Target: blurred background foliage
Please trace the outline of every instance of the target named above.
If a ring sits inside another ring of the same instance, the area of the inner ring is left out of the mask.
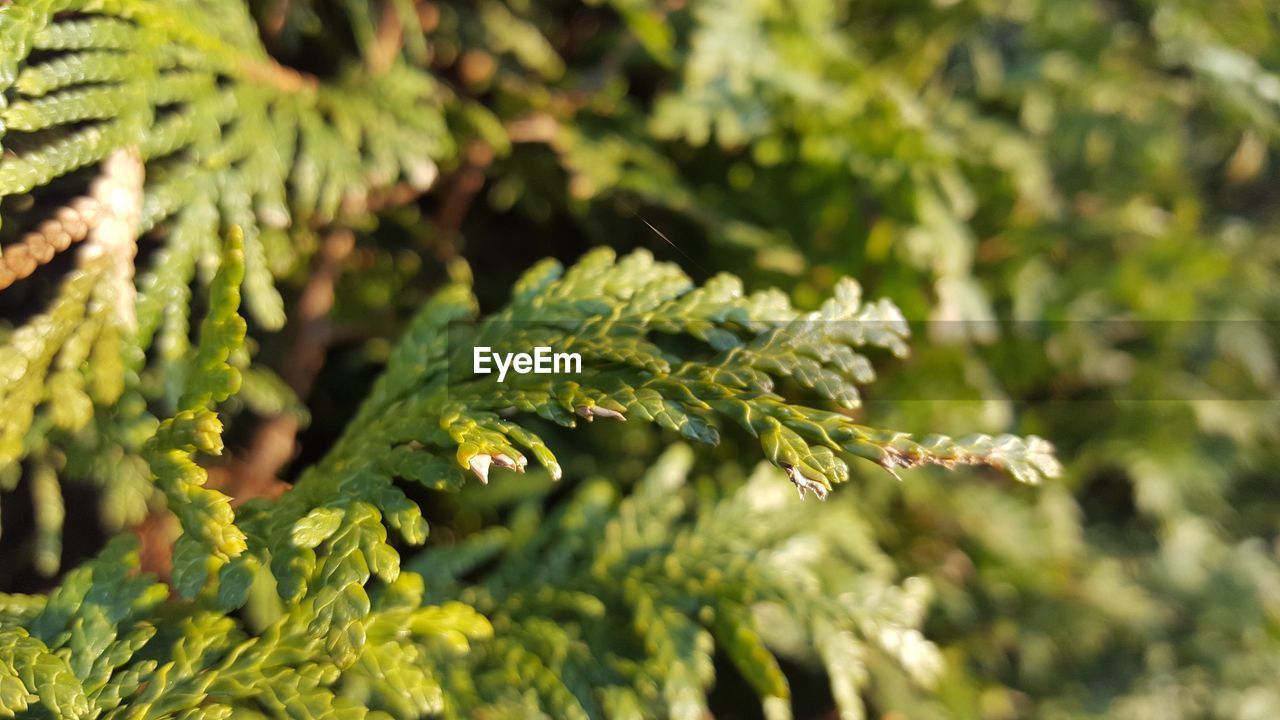
[[[283,63],[323,77],[338,76],[353,57],[370,64],[400,52],[451,88],[444,110],[459,150],[430,193],[369,220],[336,283],[326,361],[307,399],[312,421],[301,436],[300,467],[322,454],[349,418],[411,312],[465,259],[485,311],[499,307],[519,273],[543,255],[572,261],[590,246],[646,247],[702,280],[721,270],[786,289],[798,307],[814,307],[844,275],[901,306],[916,328],[913,359],[887,368],[865,399],[865,413],[891,427],[1040,434],[1056,443],[1066,476],[1040,488],[963,482],[923,469],[902,483],[865,468],[829,499],[873,542],[886,583],[919,577],[929,589],[923,632],[937,647],[938,671],[913,680],[895,665],[870,663],[869,712],[881,717],[1280,718],[1280,400],[1280,331],[1280,7],[1266,0],[727,0],[471,1],[257,0],[251,4],[270,53]],[[671,437],[629,425],[561,439],[568,474],[637,482]],[[431,500],[432,541],[444,546],[558,499],[547,486],[505,491],[499,481],[484,491]],[[798,655],[787,662],[800,717],[835,717],[820,665]],[[732,437],[694,466],[704,477],[747,476]],[[726,672],[711,706],[720,717],[750,717],[759,712]],[[256,351],[263,365],[281,365],[291,348],[282,335],[265,335]],[[281,291],[294,303],[310,271],[300,262]],[[230,446],[247,443],[252,420],[232,424]],[[258,413],[277,395],[264,375]],[[788,647],[783,626],[771,644]]]
[[[872,473],[829,501],[855,506],[904,575],[925,576],[936,590],[925,633],[940,646],[947,668],[931,691],[879,677],[874,712],[909,717],[1280,717],[1280,494],[1275,481],[1280,413],[1276,359],[1280,277],[1280,8],[1261,0],[858,2],[831,0],[708,0],[701,2],[619,0],[609,3],[461,3],[433,6],[425,61],[452,76],[478,137],[493,153],[474,204],[452,238],[494,303],[525,259],[549,252],[571,258],[587,245],[644,246],[697,274],[725,270],[788,288],[795,302],[811,304],[845,274],[900,304],[928,341],[869,394],[867,412],[901,427],[1030,431],[1053,439],[1068,466],[1066,480],[1038,489],[973,486],[921,471],[901,485]],[[425,234],[454,232],[405,220]]]

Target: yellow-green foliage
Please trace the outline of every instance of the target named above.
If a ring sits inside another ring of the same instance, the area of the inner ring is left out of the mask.
[[[616,714],[665,704],[675,717],[701,717],[714,645],[722,647],[761,694],[772,717],[785,716],[788,686],[747,609],[766,600],[784,604],[809,639],[819,635],[836,677],[859,677],[830,631],[852,643],[876,623],[836,604],[822,609],[826,592],[810,592],[827,572],[853,574],[837,582],[868,582],[854,567],[816,563],[771,565],[765,546],[847,544],[857,534],[851,517],[807,527],[813,516],[792,514],[799,501],[773,490],[791,482],[822,497],[848,473],[837,452],[866,457],[890,469],[925,462],[995,464],[1032,483],[1057,471],[1044,441],[979,436],[958,441],[936,436],[921,441],[855,424],[843,415],[793,404],[768,388],[808,366],[831,383],[850,383],[857,362],[842,370],[833,358],[876,343],[901,351],[906,329],[891,304],[864,305],[851,282],[817,313],[797,313],[776,293],[743,294],[738,280],[724,274],[698,289],[677,269],[638,252],[615,263],[612,252],[596,251],[568,271],[547,262],[520,279],[509,307],[467,328],[467,342],[449,345],[448,323],[475,316],[475,302],[463,285],[445,289],[420,312],[346,435],[278,501],[255,500],[234,513],[224,495],[201,487],[205,475],[191,454],[221,451],[220,426],[210,404],[231,396],[240,378],[226,358],[243,339],[244,323],[236,314],[243,260],[240,235],[233,231],[210,289],[210,303],[177,414],[159,424],[145,450],[152,474],[184,530],[174,550],[174,583],[185,598],[160,606],[166,589],[127,572],[135,560],[123,538],[87,567],[75,570],[49,598],[6,597],[6,632],[13,638],[4,705],[15,712],[39,701],[51,713],[77,717],[118,709],[142,718],[176,717],[198,705],[209,714],[244,708],[309,718],[382,706],[401,715],[533,702],[554,716],[596,717],[601,702]],[[427,537],[421,511],[395,480],[456,491],[469,471],[487,483],[490,465],[523,472],[528,450],[557,478],[556,457],[536,432],[498,413],[505,407],[571,426],[584,417],[648,420],[702,442],[716,442],[722,420],[759,437],[767,457],[782,468],[695,512],[681,490],[691,453],[674,450],[634,495],[617,507],[608,484],[587,484],[558,517],[527,539],[486,589],[448,591],[458,574],[480,559],[464,546],[421,558],[421,575],[403,571],[384,522],[414,545]],[[500,387],[493,376],[450,383],[449,363],[481,341],[500,349],[539,343],[579,348],[590,369],[573,382],[529,374]],[[610,602],[635,615],[630,625],[600,629],[602,642],[632,645],[598,678],[584,668],[605,658],[606,646],[579,647],[570,628],[525,612],[565,605],[589,621],[617,623]],[[862,641],[887,644],[913,672],[922,673],[918,613],[902,617],[901,639],[882,628]],[[251,630],[226,613],[242,606],[255,582],[277,587],[276,618]],[[652,322],[655,333],[688,336],[703,348],[684,358],[658,349],[635,321]],[[463,670],[456,656],[489,634],[472,668]],[[440,604],[421,604],[425,578]]]
[[[305,256],[291,232],[340,217],[363,218],[368,193],[401,182],[425,189],[436,176],[435,160],[452,152],[440,104],[447,94],[429,75],[400,64],[376,73],[354,69],[340,80],[325,84],[283,68],[267,57],[246,7],[234,2],[66,2],[35,0],[0,6],[0,197],[34,203],[21,219],[24,234],[0,253],[0,288],[5,288],[76,244],[77,266],[63,281],[57,297],[39,316],[16,330],[0,350],[0,398],[6,408],[0,424],[0,487],[15,486],[23,457],[30,466],[65,470],[105,487],[103,509],[114,527],[138,520],[146,512],[146,488],[138,457],[157,420],[146,404],[158,399],[165,413],[179,409],[189,348],[191,285],[208,285],[222,257],[220,238],[236,226],[243,234],[245,304],[259,327],[272,330],[284,324],[284,309],[272,277],[288,272]],[[132,263],[138,244],[157,240],[162,245],[145,265]],[[56,508],[56,498],[42,489],[39,506]],[[44,552],[41,567],[56,570],[56,554]],[[56,524],[56,513],[42,512],[43,524]]]

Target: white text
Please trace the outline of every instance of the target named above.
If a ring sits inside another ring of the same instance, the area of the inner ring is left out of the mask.
[[[497,381],[502,383],[510,370],[518,374],[581,373],[582,363],[580,353],[553,353],[551,347],[535,347],[532,353],[494,353],[489,346],[474,347],[473,360],[473,373],[478,374],[490,374],[495,367],[498,374]]]

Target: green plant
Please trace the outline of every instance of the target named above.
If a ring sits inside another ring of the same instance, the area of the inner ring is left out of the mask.
[[[678,717],[699,717],[710,674],[706,625],[757,689],[774,717],[787,715],[788,686],[748,616],[753,601],[793,599],[794,622],[819,623],[807,632],[841,670],[842,704],[857,704],[856,673],[844,665],[860,652],[852,634],[835,646],[830,632],[851,633],[866,612],[890,614],[903,637],[873,637],[917,666],[927,644],[913,627],[920,617],[909,605],[798,612],[799,603],[823,604],[797,577],[756,565],[755,553],[813,519],[787,516],[778,498],[752,486],[687,518],[678,488],[683,470],[660,469],[616,510],[598,485],[587,488],[540,532],[518,544],[489,583],[515,596],[476,594],[473,601],[502,620],[497,632],[449,583],[499,545],[484,540],[434,552],[416,561],[425,575],[402,572],[385,524],[412,544],[422,543],[428,530],[419,509],[394,482],[397,477],[435,488],[458,489],[467,470],[486,483],[491,464],[523,472],[528,450],[558,479],[556,458],[537,434],[493,412],[507,406],[571,426],[580,417],[648,419],[698,441],[715,442],[717,418],[733,420],[754,436],[799,489],[822,496],[849,472],[835,451],[866,457],[889,469],[921,463],[983,463],[1004,467],[1026,482],[1057,472],[1044,441],[980,436],[957,442],[936,435],[921,442],[854,424],[843,415],[795,406],[767,390],[776,375],[827,389],[844,381],[833,360],[868,342],[901,350],[903,326],[890,305],[863,306],[852,283],[818,313],[800,317],[776,292],[745,296],[729,275],[694,290],[679,271],[639,253],[615,264],[609,252],[595,252],[565,274],[553,263],[534,268],[517,286],[511,306],[477,326],[475,335],[499,348],[572,343],[597,370],[562,383],[539,378],[499,386],[493,377],[449,386],[447,322],[473,316],[475,303],[463,285],[444,290],[415,319],[348,433],[279,500],[250,502],[233,514],[227,497],[207,488],[193,454],[222,451],[214,404],[235,392],[240,372],[226,362],[243,338],[245,324],[236,314],[244,264],[241,236],[234,231],[210,288],[210,302],[175,415],[157,425],[143,452],[157,487],[183,527],[173,551],[173,582],[182,598],[166,602],[165,587],[126,572],[137,563],[126,540],[115,541],[99,559],[72,572],[49,597],[5,596],[6,631],[11,637],[5,705],[14,713],[38,702],[49,714],[78,717],[118,711],[142,717],[167,717],[185,712],[230,713],[234,707],[309,716],[337,708],[381,707],[406,716],[485,704],[532,703],[556,716],[587,715],[602,701],[614,714],[651,713],[658,702]],[[564,683],[569,667],[557,647],[571,640],[535,617],[518,617],[541,605],[578,611],[610,625],[578,650],[577,664],[640,641],[649,654],[620,653],[610,677]],[[723,348],[697,360],[671,356],[632,332],[622,319],[650,322],[659,332],[682,333]],[[275,586],[281,600],[266,602],[274,618],[252,633],[227,614],[243,606],[255,581]],[[623,601],[633,615],[631,637],[604,608],[608,576],[626,578]],[[468,676],[447,658],[484,638],[481,664]],[[681,584],[669,565],[711,563]],[[523,334],[486,332],[516,318],[529,323]],[[422,605],[425,576],[441,604]],[[509,682],[492,683],[486,663],[496,663]],[[741,558],[705,577],[725,552]],[[565,568],[566,578],[547,573],[541,561]],[[662,685],[660,698],[644,691],[646,679]],[[597,535],[623,545],[596,545]]]
[[[424,191],[455,147],[444,120],[449,91],[406,62],[365,63],[324,82],[283,68],[266,57],[249,16],[233,3],[27,2],[0,8],[4,230],[0,282],[11,287],[81,242],[48,307],[9,333],[0,358],[4,420],[0,451],[6,489],[29,483],[36,508],[35,566],[50,574],[59,568],[63,479],[99,485],[110,528],[127,527],[161,504],[178,519],[169,588],[138,569],[137,542],[124,533],[45,595],[0,595],[0,716],[179,717],[471,714],[702,718],[718,647],[758,693],[770,718],[790,715],[790,687],[770,647],[824,663],[842,709],[859,713],[868,667],[898,666],[921,684],[933,681],[940,661],[919,630],[926,584],[898,578],[892,561],[868,542],[858,513],[811,511],[774,492],[785,476],[800,493],[824,497],[850,474],[842,456],[863,457],[889,470],[926,463],[993,465],[1028,483],[1058,472],[1048,444],[1034,437],[912,438],[789,401],[784,395],[802,391],[851,409],[873,374],[864,349],[905,354],[906,322],[887,300],[866,305],[850,280],[815,312],[800,312],[777,290],[746,295],[736,277],[717,275],[701,286],[645,252],[592,251],[567,271],[552,260],[536,266],[516,282],[509,305],[481,320],[460,262],[449,264],[455,277],[413,317],[348,430],[277,499],[257,498],[240,505],[208,482],[207,459],[223,452],[221,407],[249,382],[279,405],[293,402],[253,359],[240,309],[241,291],[259,332],[281,327],[285,314],[277,286],[305,259],[313,228],[367,223],[387,187]],[[418,489],[458,491],[469,475],[487,484],[491,467],[525,473],[530,453],[554,481],[563,471],[543,435],[594,418],[650,422],[695,442],[715,444],[729,427],[756,440],[773,466],[740,488],[731,472],[693,491],[689,450],[676,444],[630,492],[603,479],[580,485],[540,523],[547,483],[532,482],[503,525],[427,549],[402,572],[401,552],[428,537]],[[571,346],[587,364],[574,378],[456,379],[448,371],[481,342],[497,350]],[[194,347],[188,329],[198,307],[204,312]]]
[[[67,660],[80,687],[95,691],[108,664],[128,675],[172,662],[173,687],[200,689],[193,642],[234,670],[211,694],[246,709],[235,683],[249,676],[289,700],[341,697],[398,716],[433,708],[466,716],[663,715],[673,710],[754,717],[748,686],[796,716],[1241,718],[1280,716],[1280,549],[1273,476],[1276,449],[1279,42],[1274,7],[1256,0],[253,0],[238,2],[0,2],[0,577],[6,587],[38,592],[62,586],[58,609],[34,627],[42,596],[8,597],[4,628],[27,627],[68,660],[103,612],[129,641],[90,671]],[[845,471],[813,426],[834,422],[849,433],[831,444],[878,461],[893,437],[852,424],[1044,435],[1069,459],[1058,482],[1027,488],[957,481],[928,469],[900,483],[869,463],[822,503],[788,501],[787,471],[748,462],[762,448],[789,468],[800,493],[826,493]],[[897,363],[892,331],[849,355],[750,356],[751,343],[800,339],[793,318],[836,304],[888,320],[889,307],[851,302],[850,276],[872,297],[890,296],[924,337]],[[507,386],[506,398],[447,371],[471,343],[571,341],[595,348],[589,383]],[[553,255],[568,264],[592,245],[613,246],[624,258],[585,256],[571,283],[589,297],[545,314],[512,290],[517,274]],[[325,596],[325,633],[310,634],[315,597],[325,567],[362,577],[361,562],[391,576],[380,530],[410,572]],[[723,325],[623,316],[720,298]],[[14,643],[21,683],[59,676],[31,638]],[[244,283],[213,282],[240,226]],[[743,343],[716,383],[687,366]],[[120,568],[140,569],[196,596],[122,583]],[[126,536],[94,563],[74,569],[111,535],[137,534],[143,539],[136,562]],[[213,321],[197,373],[189,356],[200,317]],[[764,304],[738,297],[728,269],[748,287],[777,287]],[[229,285],[243,284],[247,333],[229,311]],[[358,479],[343,479],[344,458],[380,457]],[[840,407],[840,416],[798,411],[778,397]],[[415,550],[417,508],[431,521],[425,549]],[[675,260],[700,282],[628,250]],[[653,295],[613,292],[648,277]]]
[[[11,217],[16,206],[32,206],[19,236],[7,222],[0,287],[7,287],[81,241],[76,267],[44,314],[15,331],[1,361],[11,379],[2,390],[7,415],[0,433],[0,472],[12,488],[21,457],[43,468],[32,476],[50,478],[55,466],[104,486],[104,508],[117,528],[142,518],[148,492],[142,468],[135,459],[155,423],[145,404],[159,397],[170,410],[178,403],[189,339],[192,278],[206,285],[218,264],[220,235],[234,225],[243,231],[248,305],[256,322],[266,330],[281,327],[285,311],[273,280],[304,261],[313,223],[366,217],[378,191],[403,179],[417,188],[429,186],[450,145],[438,103],[443,94],[429,76],[401,65],[324,84],[285,69],[267,58],[248,13],[236,3],[30,3],[4,7],[0,127],[7,154],[0,162],[0,194]],[[162,238],[161,247],[135,275],[135,254],[148,237]],[[248,395],[279,402],[278,383],[255,372],[257,391]],[[56,568],[55,533],[46,531],[45,570]],[[36,409],[52,398],[51,411],[37,419]],[[40,496],[56,504],[52,485]],[[70,443],[77,449],[67,457],[58,449]],[[43,62],[27,62],[32,53],[43,54]]]
[[[552,81],[536,79],[516,62],[502,62],[481,89],[511,126],[515,150],[494,162],[484,209],[473,214],[468,242],[484,245],[480,231],[502,223],[619,246],[649,245],[650,221],[699,262],[786,289],[796,303],[810,308],[843,276],[858,277],[872,295],[889,295],[935,342],[919,342],[912,363],[883,372],[868,405],[898,426],[1018,430],[1050,436],[1067,461],[1063,480],[1031,496],[920,479],[896,493],[864,487],[856,503],[881,520],[875,539],[939,590],[927,623],[949,663],[935,693],[903,688],[876,708],[913,717],[1269,717],[1280,713],[1277,693],[1280,554],[1276,539],[1277,357],[1277,128],[1280,61],[1275,8],[1265,2],[1200,0],[969,2],[793,1],[653,3],[620,1],[578,23],[540,3],[520,10],[560,51],[564,68]],[[475,34],[458,33],[474,53],[492,49]],[[474,21],[460,3],[451,6],[462,29]],[[591,26],[590,41],[571,31]]]
[[[493,199],[540,224],[579,227],[592,239],[633,238],[631,206],[679,237],[682,249],[758,282],[784,283],[801,303],[827,291],[836,277],[858,276],[872,293],[890,295],[937,340],[877,383],[875,409],[905,426],[1020,428],[1051,437],[1068,461],[1062,481],[1031,497],[920,480],[897,493],[867,493],[858,503],[885,518],[876,539],[939,589],[928,626],[951,663],[937,693],[903,692],[879,707],[913,717],[1269,717],[1280,712],[1272,680],[1279,669],[1275,468],[1277,372],[1277,128],[1280,67],[1274,6],[1251,2],[800,2],[615,4],[623,18],[597,48],[633,42],[620,79],[586,104],[539,107],[562,123],[551,147],[568,176],[557,186],[544,181],[546,148],[528,145],[495,173]],[[570,80],[603,62],[585,47],[565,57]],[[548,37],[560,23],[543,16]]]

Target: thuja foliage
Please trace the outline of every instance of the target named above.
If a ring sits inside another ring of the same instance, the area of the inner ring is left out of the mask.
[[[595,241],[627,244],[650,232],[635,215],[656,221],[690,254],[758,281],[787,284],[796,299],[817,297],[842,275],[858,276],[873,293],[893,296],[911,319],[930,318],[930,336],[960,343],[922,348],[911,364],[880,378],[877,407],[903,425],[1007,428],[1011,421],[1051,437],[1069,460],[1065,481],[1029,497],[922,479],[895,492],[863,492],[855,501],[886,518],[875,536],[938,590],[929,625],[949,663],[937,692],[902,691],[882,704],[911,717],[1268,717],[1280,714],[1279,554],[1276,541],[1277,366],[1278,137],[1280,61],[1275,4],[1189,0],[1125,2],[761,2],[609,3],[619,17],[596,20],[594,42],[561,43],[562,72],[554,83],[530,83],[520,65],[502,61],[482,90],[503,95],[515,138],[542,127],[549,143],[523,143],[491,173],[490,213],[558,233],[579,232]],[[552,41],[574,24],[536,8],[526,13]],[[613,82],[589,84],[609,67]]]
[[[750,685],[770,715],[900,713],[910,717],[1271,717],[1280,712],[1280,593],[1272,472],[1276,451],[1277,337],[1259,320],[1275,316],[1278,72],[1275,9],[1261,2],[846,2],[842,0],[487,2],[19,2],[0,6],[0,283],[21,310],[0,351],[0,481],[9,520],[31,501],[30,538],[2,564],[56,575],[63,553],[64,493],[94,487],[105,528],[118,531],[167,506],[181,526],[170,587],[125,571],[139,562],[124,536],[48,595],[4,597],[0,706],[17,715],[206,713],[534,716],[696,716],[753,711],[729,696]],[[388,367],[339,442],[280,499],[236,506],[205,481],[219,426],[297,406],[260,360],[323,231],[336,225],[359,229],[359,270],[340,284],[335,317],[375,337],[330,382],[360,388],[370,360]],[[1065,480],[1026,492],[915,473],[901,486],[873,468],[833,493],[850,454],[880,463],[993,460],[1026,477],[1053,467],[1039,442],[1007,439],[915,440],[853,424],[863,412],[899,427],[1041,432],[1066,450]],[[459,343],[572,342],[597,354],[585,382],[457,384]],[[746,295],[724,276],[696,287],[668,265],[595,253],[563,276],[543,265],[510,293],[507,262],[580,255],[583,239],[735,271],[750,286],[783,285],[787,294]],[[846,275],[895,300],[937,340],[868,387],[867,364],[903,341],[888,305],[859,303]],[[480,320],[466,281],[445,286],[410,323],[431,265],[459,242],[486,307],[509,306]],[[809,310],[820,309],[886,329],[857,339],[806,333]],[[477,171],[488,179],[461,227],[450,218],[457,189]],[[242,346],[230,288],[242,284],[250,330]],[[782,398],[802,396],[841,415],[798,408]],[[391,354],[380,349],[403,319],[408,330]],[[651,309],[676,307],[685,319],[663,325]],[[741,481],[760,450],[774,463]],[[592,420],[592,430],[569,435],[558,426]],[[790,488],[829,499],[799,504]],[[425,202],[387,209],[426,189]]]
[[[139,453],[158,422],[147,403],[158,399],[166,412],[180,409],[190,347],[192,288],[207,285],[218,265],[220,238],[234,226],[243,236],[245,300],[255,323],[267,330],[281,327],[285,312],[272,276],[283,275],[304,258],[315,241],[306,229],[339,217],[364,218],[380,191],[400,183],[425,189],[436,175],[435,157],[447,157],[451,143],[439,102],[446,94],[429,75],[398,64],[322,83],[284,68],[268,58],[247,9],[237,3],[107,2],[23,2],[0,7],[0,142],[0,198],[6,211],[0,288],[9,287],[80,243],[74,270],[65,277],[55,300],[13,333],[2,354],[4,421],[0,429],[0,485],[12,489],[26,457],[38,503],[39,565],[46,573],[57,569],[60,505],[54,475],[62,473],[103,487],[103,509],[115,529],[142,518],[150,489]],[[266,372],[250,372],[245,396],[251,404],[288,405],[288,390]],[[146,262],[135,263],[140,238],[157,238],[161,245]],[[243,351],[234,364],[249,365]]]
[[[123,533],[44,595],[0,595],[0,714],[55,717],[399,716],[703,717],[715,678],[714,652],[724,653],[773,718],[791,715],[791,691],[776,651],[826,667],[841,709],[860,714],[870,668],[891,665],[922,685],[935,681],[940,660],[920,631],[926,583],[899,580],[892,562],[868,540],[857,513],[804,511],[786,487],[822,498],[850,476],[846,458],[864,458],[890,471],[925,463],[992,465],[1032,484],[1059,471],[1047,442],[1007,435],[911,438],[787,399],[799,393],[849,410],[874,376],[867,353],[906,354],[907,323],[890,302],[864,303],[857,284],[844,280],[817,310],[800,311],[780,291],[746,293],[736,277],[719,274],[701,285],[646,252],[593,251],[568,270],[551,260],[537,265],[516,282],[508,306],[483,318],[465,280],[445,285],[412,319],[347,431],[279,497],[241,504],[208,483],[207,458],[223,453],[222,407],[256,374],[240,304],[262,332],[284,321],[277,280],[305,255],[308,228],[366,218],[380,189],[401,182],[423,190],[452,145],[440,105],[449,95],[425,73],[397,60],[322,82],[284,69],[266,57],[247,13],[233,3],[32,3],[1,9],[4,155],[0,167],[8,233],[0,280],[15,287],[79,244],[47,307],[13,330],[3,352],[3,462],[7,486],[25,481],[37,506],[35,562],[46,573],[58,569],[62,478],[99,484],[117,527],[162,507],[178,521],[167,584],[140,570],[138,541]],[[752,438],[773,468],[740,487],[732,472],[695,493],[687,486],[692,452],[676,444],[634,489],[605,479],[579,484],[540,521],[540,502],[524,500],[503,526],[435,546],[402,571],[402,552],[427,540],[423,500],[500,472],[565,477],[546,430],[595,420],[652,423],[690,441],[715,445],[726,431]],[[571,378],[459,379],[449,371],[481,343],[499,351],[545,345],[580,352],[586,368]]]
[[[443,289],[413,321],[348,433],[278,501],[254,500],[234,512],[225,496],[208,488],[195,455],[222,451],[215,405],[236,391],[240,372],[226,361],[243,341],[245,325],[237,313],[245,260],[239,231],[226,242],[175,414],[156,426],[143,452],[155,484],[183,528],[173,552],[175,597],[136,568],[136,549],[119,537],[97,559],[71,572],[49,596],[4,596],[4,709],[10,714],[36,708],[55,717],[229,715],[237,710],[307,718],[382,709],[406,718],[432,712],[460,716],[472,707],[541,709],[552,717],[647,716],[701,717],[714,673],[709,654],[719,645],[760,694],[771,717],[789,716],[789,687],[752,614],[764,602],[798,626],[800,644],[830,663],[842,706],[860,708],[861,654],[879,649],[925,681],[937,664],[919,630],[919,587],[881,586],[878,596],[855,573],[858,562],[890,562],[857,539],[856,524],[795,514],[768,486],[787,482],[771,473],[722,498],[682,499],[689,451],[674,449],[620,505],[608,483],[588,485],[529,536],[483,537],[418,558],[421,574],[403,570],[387,528],[412,545],[427,538],[422,512],[395,481],[457,490],[468,472],[486,483],[492,466],[523,472],[528,451],[558,479],[556,458],[537,433],[496,411],[507,407],[572,427],[580,418],[647,419],[703,442],[714,442],[720,422],[738,423],[801,490],[822,496],[849,472],[837,453],[866,457],[890,469],[925,462],[994,464],[1031,483],[1057,471],[1046,444],[1035,438],[912,439],[856,425],[846,416],[793,404],[768,389],[783,376],[851,400],[839,387],[859,366],[854,348],[880,344],[901,351],[905,327],[891,304],[864,305],[851,282],[817,312],[798,314],[777,292],[747,294],[726,274],[697,289],[676,268],[638,252],[616,263],[610,251],[595,251],[567,272],[552,262],[533,269],[516,285],[510,306],[474,326],[476,336],[517,317],[529,323],[526,334],[490,338],[497,348],[531,340],[578,347],[594,370],[569,383],[538,378],[502,387],[492,375],[464,384],[448,384],[448,322],[475,317],[475,303],[464,285]],[[658,330],[706,342],[706,358],[684,359],[616,327],[653,316]],[[275,587],[274,617],[253,629],[236,617],[255,581]],[[480,587],[457,587],[468,568],[498,551],[504,559]],[[857,554],[829,563],[791,558],[789,552],[828,553],[852,541]],[[860,599],[824,600],[842,582],[853,582]]]
[[[620,498],[614,485],[601,479],[584,486],[552,516],[539,521],[538,503],[522,502],[510,527],[440,551],[429,551],[415,565],[448,569],[427,577],[431,597],[463,597],[492,619],[496,639],[467,656],[462,682],[445,680],[445,693],[458,694],[460,709],[478,708],[475,693],[523,715],[537,712],[523,688],[531,686],[549,694],[552,717],[706,717],[709,711],[703,690],[714,678],[711,650],[718,647],[762,699],[767,717],[790,717],[791,688],[771,648],[796,661],[809,661],[826,670],[836,704],[843,716],[863,716],[863,693],[876,694],[869,680],[873,672],[897,672],[925,686],[934,683],[943,659],[918,630],[930,590],[917,577],[895,585],[892,560],[869,540],[867,519],[849,508],[826,504],[815,513],[794,502],[765,465],[732,492],[690,494],[686,489],[693,453],[680,444],[665,452],[630,495]],[[496,559],[498,564],[478,585],[459,582],[472,567]],[[508,653],[531,660],[513,666]]]

